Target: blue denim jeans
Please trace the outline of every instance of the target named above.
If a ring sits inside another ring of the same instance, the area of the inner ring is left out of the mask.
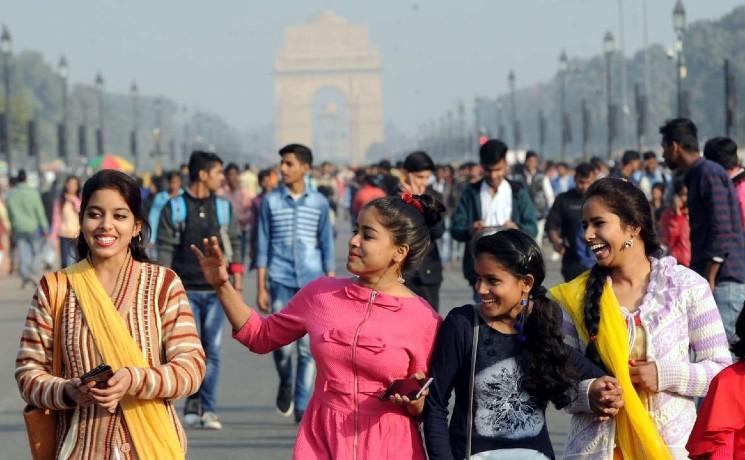
[[[78,260],[77,239],[60,237],[59,239],[60,249],[60,260],[61,268],[65,268],[75,264]]]
[[[305,411],[311,396],[316,370],[315,363],[310,352],[309,336],[307,334],[295,342],[298,356],[295,382],[294,403],[295,411]],[[292,385],[292,343],[274,351],[273,355],[281,385]],[[270,282],[269,287],[271,302],[272,313],[280,312],[289,302],[292,297],[298,292],[300,288],[293,288]]]
[[[18,251],[19,267],[18,267],[20,278],[23,283],[30,282],[37,282],[39,275],[39,265],[41,254],[41,250],[43,243],[43,238],[33,233],[13,233],[13,239]]]
[[[190,400],[199,398],[202,408],[202,412],[215,412],[216,407],[219,375],[220,354],[222,331],[225,315],[215,292],[203,291],[188,291],[187,294],[206,357],[206,370],[205,377],[199,390],[195,395],[190,396]]]
[[[733,282],[719,282],[715,287],[713,294],[723,322],[728,341],[731,345],[738,340],[735,330],[736,322],[745,301],[745,284]]]

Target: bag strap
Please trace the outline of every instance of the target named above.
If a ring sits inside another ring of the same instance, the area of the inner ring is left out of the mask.
[[[472,337],[472,345],[471,360],[469,384],[468,413],[467,411],[467,428],[466,451],[466,460],[470,459],[471,455],[471,448],[473,420],[473,409],[474,387],[476,361],[479,330],[479,322],[478,305],[473,305],[473,317],[474,323]]]
[[[65,273],[61,272],[46,273],[44,277],[47,283],[49,294],[49,303],[53,320],[53,345],[52,374],[59,377],[62,373],[62,365],[61,352],[62,348],[61,339],[61,317],[67,289],[67,277]]]
[[[225,226],[229,225],[230,221],[230,202],[225,199],[220,197],[216,197],[216,209],[218,224],[220,226]]]

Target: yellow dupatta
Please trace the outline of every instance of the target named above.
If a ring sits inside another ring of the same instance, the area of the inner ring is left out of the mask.
[[[606,367],[618,381],[623,391],[624,406],[616,417],[616,433],[618,444],[624,459],[635,460],[658,460],[673,459],[670,452],[631,382],[628,366],[629,350],[627,325],[623,318],[620,306],[608,280],[600,299],[600,321],[596,341],[596,345],[602,360]],[[549,290],[550,294],[571,316],[580,337],[586,343],[589,339],[584,320],[584,301],[586,285],[589,275],[588,271],[573,280],[556,286]]]
[[[88,261],[85,259],[65,270],[98,350],[106,363],[111,366],[114,372],[123,367],[129,366],[142,368],[150,367],[142,351],[135,342],[112,301],[101,285]],[[120,404],[139,459],[184,459],[185,455],[181,447],[176,430],[164,403],[161,399],[149,400],[142,400],[130,395],[124,395]]]

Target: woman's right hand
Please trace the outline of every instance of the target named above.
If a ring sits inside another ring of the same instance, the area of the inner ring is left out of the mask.
[[[594,380],[590,386],[588,394],[591,409],[596,416],[598,421],[606,421],[615,416],[623,405],[623,393],[621,388],[616,379],[610,376],[604,376]]]
[[[227,263],[221,250],[219,244],[217,237],[213,236],[208,240],[207,238],[203,239],[203,245],[204,251],[200,250],[196,245],[191,245],[191,249],[197,258],[201,269],[206,280],[209,284],[215,288],[222,286],[230,281],[227,267]]]
[[[69,400],[75,402],[78,406],[85,407],[89,406],[94,402],[89,393],[90,388],[96,383],[91,381],[90,386],[81,385],[81,380],[78,378],[74,378],[66,381],[63,392]]]

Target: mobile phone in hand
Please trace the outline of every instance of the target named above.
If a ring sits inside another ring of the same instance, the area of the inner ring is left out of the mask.
[[[108,381],[113,375],[113,370],[108,364],[102,364],[80,376],[81,385],[87,385],[90,381],[96,382],[95,388],[103,389],[108,388]]]
[[[385,400],[396,394],[403,396],[407,396],[411,401],[419,399],[435,379],[432,377],[420,380],[412,377],[412,378],[394,380],[385,391],[381,394],[380,399]]]

